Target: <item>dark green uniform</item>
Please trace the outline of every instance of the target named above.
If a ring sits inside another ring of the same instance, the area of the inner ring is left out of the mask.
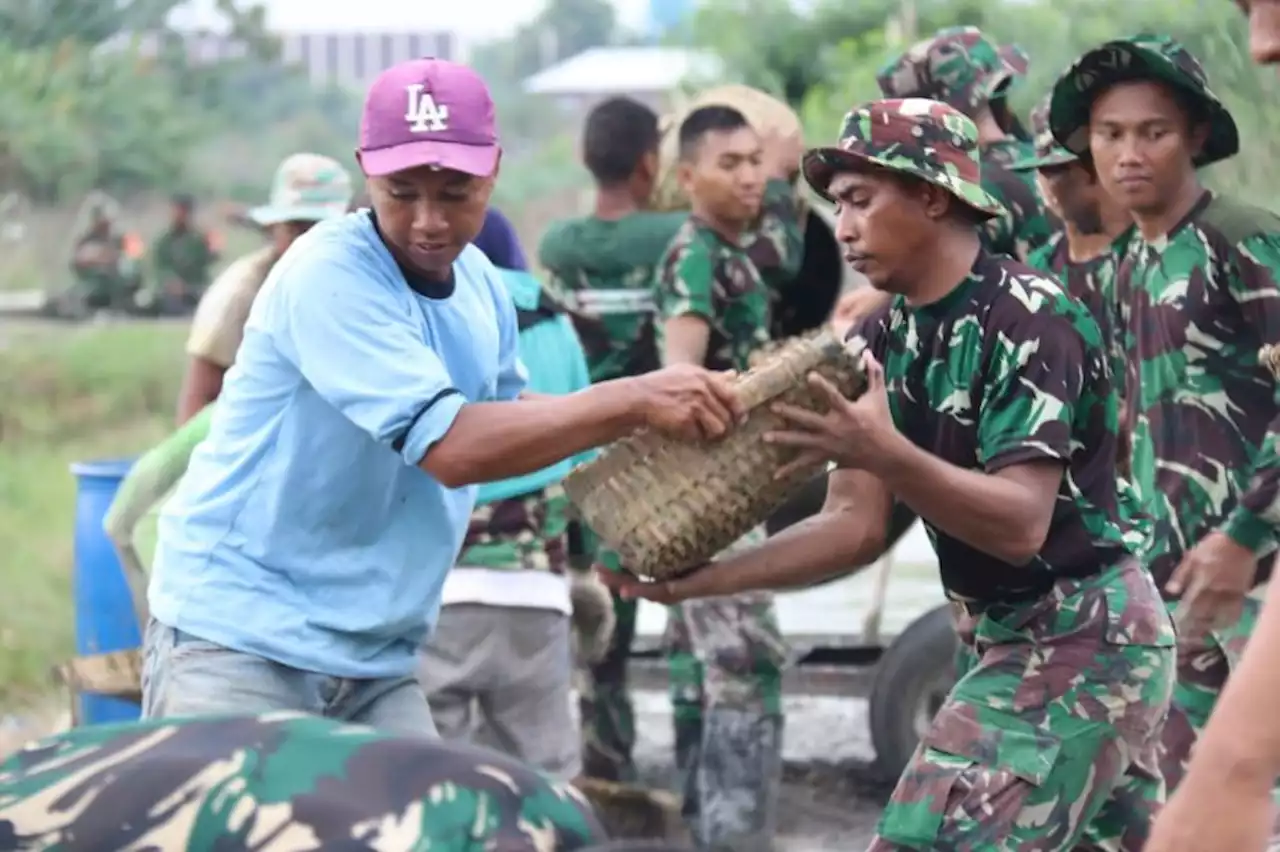
[[[171,227],[158,238],[152,250],[152,264],[155,276],[155,286],[162,291],[172,287],[180,290],[185,301],[195,304],[208,286],[211,275],[211,268],[217,257],[206,234],[191,227]]]

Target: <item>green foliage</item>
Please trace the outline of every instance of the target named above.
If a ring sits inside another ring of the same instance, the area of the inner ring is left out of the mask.
[[[807,15],[794,12],[787,0],[707,0],[683,35],[684,41],[711,47],[727,61],[730,77],[785,96],[800,112],[811,145],[831,139],[843,114],[857,104],[879,96],[875,72],[916,37],[924,37],[944,26],[974,24],[1000,41],[1019,44],[1032,59],[1028,78],[1011,91],[1011,103],[1022,116],[1046,93],[1058,75],[1077,55],[1105,40],[1144,31],[1166,32],[1178,38],[1205,64],[1214,90],[1227,102],[1241,128],[1242,155],[1205,170],[1210,185],[1266,205],[1273,202],[1268,193],[1280,175],[1280,93],[1274,72],[1251,63],[1244,19],[1234,3],[1191,0],[1146,0],[1141,3],[1116,3],[1109,0],[916,0],[889,7],[871,0],[823,0]]]

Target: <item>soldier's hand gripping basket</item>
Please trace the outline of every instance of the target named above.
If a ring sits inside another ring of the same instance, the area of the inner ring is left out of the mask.
[[[661,580],[676,577],[706,562],[763,521],[824,467],[821,463],[796,470],[781,480],[774,477],[779,468],[797,457],[794,450],[763,442],[763,434],[786,426],[770,407],[780,401],[814,411],[825,412],[825,404],[805,380],[812,371],[831,381],[846,397],[855,398],[866,387],[858,357],[827,331],[791,341],[735,381],[735,389],[748,415],[747,421],[717,443],[684,442],[644,430],[607,448],[597,459],[575,470],[564,482],[564,489],[585,523],[619,556],[623,566],[634,575]]]

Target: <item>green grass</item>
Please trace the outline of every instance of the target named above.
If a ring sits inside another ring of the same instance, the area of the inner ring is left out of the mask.
[[[75,483],[68,466],[77,460],[130,456],[145,450],[170,430],[182,366],[186,326],[159,323],[88,327],[66,330],[17,333],[0,355],[0,523],[0,579],[6,592],[0,596],[0,707],[20,705],[50,689],[49,670],[74,652],[74,615],[71,594]]]

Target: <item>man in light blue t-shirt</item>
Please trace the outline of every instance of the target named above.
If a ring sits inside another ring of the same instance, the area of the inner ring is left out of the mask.
[[[357,155],[368,182],[372,207],[315,227],[281,257],[257,298],[205,440],[194,451],[187,474],[161,516],[142,675],[146,716],[300,710],[406,732],[430,733],[435,729],[415,675],[415,654],[437,614],[444,577],[457,557],[479,483],[527,474],[646,426],[691,438],[721,436],[742,413],[724,378],[696,368],[669,369],[555,398],[522,395],[526,376],[518,357],[516,310],[493,265],[470,243],[480,231],[500,160],[491,99],[483,81],[467,67],[428,58],[400,64],[379,75],[366,99]]]

